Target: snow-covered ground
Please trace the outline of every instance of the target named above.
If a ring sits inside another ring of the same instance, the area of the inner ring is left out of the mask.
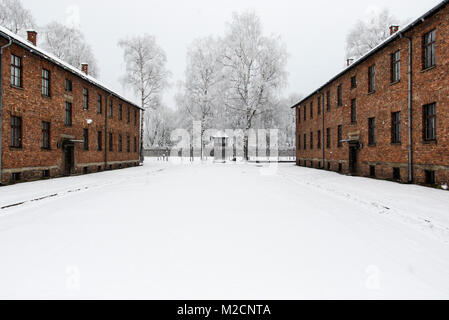
[[[125,299],[329,299],[449,298],[449,192],[416,186],[352,177],[284,164],[268,174],[257,164],[175,164],[150,161],[141,167],[70,178],[55,179],[0,188],[0,216],[0,298]]]

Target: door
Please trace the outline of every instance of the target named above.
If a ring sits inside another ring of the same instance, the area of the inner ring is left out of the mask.
[[[356,146],[351,146],[350,144],[349,151],[349,170],[351,174],[357,174],[358,166],[358,147]]]
[[[68,176],[72,174],[74,167],[74,146],[72,145],[66,145],[63,147],[64,157],[64,175]]]

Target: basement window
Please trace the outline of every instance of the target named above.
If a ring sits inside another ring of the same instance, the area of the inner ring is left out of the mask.
[[[375,178],[376,176],[376,167],[372,165],[371,167],[370,165],[370,176],[371,178]]]
[[[11,178],[12,183],[13,183],[17,182],[21,180],[21,173],[19,172],[15,172],[17,173],[12,173]]]
[[[400,168],[393,168],[393,180],[398,181],[402,180],[401,179],[401,172]]]
[[[340,174],[343,170],[342,164],[340,163],[339,163],[338,167],[338,171]]]
[[[425,172],[425,183],[428,185],[434,185],[436,184],[435,177],[435,171],[427,170]]]
[[[42,173],[42,178],[49,178],[50,176],[50,170],[43,170]]]

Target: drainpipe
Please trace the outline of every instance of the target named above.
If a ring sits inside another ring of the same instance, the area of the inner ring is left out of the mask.
[[[108,154],[108,121],[109,101],[112,96],[112,93],[111,93],[106,97],[105,114],[105,135],[104,142],[105,140],[104,151],[104,170],[107,170]]]
[[[317,93],[318,94],[321,96],[321,104],[322,124],[321,137],[322,157],[322,169],[326,168],[325,167],[325,134],[324,130],[325,124],[325,97],[323,92],[322,94],[319,90]]]
[[[414,179],[413,166],[413,129],[412,106],[412,93],[413,95],[412,86],[412,72],[413,56],[412,37],[403,36],[408,40],[409,44],[408,49],[408,104],[408,172],[409,170],[408,179],[408,183],[413,183]]]
[[[0,48],[0,186],[2,183],[2,125],[3,117],[2,119],[3,111],[3,51],[13,43],[12,38],[9,37],[9,43],[1,47]]]

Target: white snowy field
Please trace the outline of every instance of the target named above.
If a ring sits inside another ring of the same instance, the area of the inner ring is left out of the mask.
[[[173,164],[150,161],[142,167],[82,176],[29,183],[0,188],[0,207],[9,207],[0,210],[0,299],[321,299],[449,299],[449,192],[416,186],[344,176],[333,173],[283,164],[268,174],[256,164]]]

